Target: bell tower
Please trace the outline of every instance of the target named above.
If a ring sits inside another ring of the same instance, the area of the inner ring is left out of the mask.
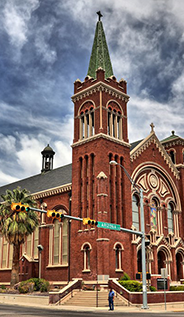
[[[113,166],[108,163],[112,160],[115,160],[124,166],[130,173],[130,145],[128,140],[127,123],[127,103],[129,99],[126,82],[124,79],[117,81],[114,75],[102,22],[101,19],[102,15],[98,11],[99,19],[97,22],[87,76],[82,83],[78,78],[74,84],[74,95],[71,97],[74,104],[74,136],[72,148],[72,216],[83,218],[87,217],[101,221],[119,224],[124,227],[126,226],[131,227],[131,197],[130,184],[129,180],[124,177],[123,173],[119,166]],[[86,238],[84,236],[86,228],[79,222],[72,223],[73,234],[80,233],[80,239]],[[90,236],[94,230],[98,230],[98,238],[102,231],[93,228],[93,230],[89,229]],[[103,275],[108,266],[99,269]],[[106,231],[105,235],[109,235]],[[77,236],[75,241],[77,244]]]
[[[43,172],[41,173],[49,171],[53,169],[53,160],[55,153],[52,148],[48,144],[43,150],[41,153],[42,155],[42,168],[41,172]]]

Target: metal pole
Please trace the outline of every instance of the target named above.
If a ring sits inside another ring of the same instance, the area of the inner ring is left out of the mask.
[[[146,277],[146,260],[145,243],[145,239],[144,216],[143,198],[143,192],[142,188],[139,188],[140,198],[140,207],[141,219],[141,223],[142,241],[142,276],[143,294],[143,304],[142,308],[144,309],[148,309],[149,308],[147,305],[147,294]]]
[[[41,279],[41,250],[39,250],[39,279]]]
[[[165,311],[166,309],[166,285],[165,284],[166,280],[164,275],[164,295],[165,307]]]

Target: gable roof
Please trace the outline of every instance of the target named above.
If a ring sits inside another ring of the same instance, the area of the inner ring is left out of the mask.
[[[176,135],[175,136],[175,131],[171,131],[172,134],[168,137],[162,140],[161,143],[169,142],[175,140],[175,139],[179,139],[180,137]]]
[[[134,146],[130,153],[130,157],[131,161],[135,160],[138,156],[142,154],[150,145],[151,143],[155,143],[155,144],[159,151],[161,155],[164,159],[166,163],[169,167],[171,171],[178,180],[180,178],[179,173],[179,172],[173,163],[170,157],[159,140],[158,139],[154,131],[150,131],[152,132],[146,138],[139,142],[138,142],[136,146]]]
[[[132,151],[139,143],[143,141],[143,139],[136,141],[130,144],[130,151]]]
[[[68,164],[68,165],[63,166],[49,171],[45,173],[41,173],[30,177],[25,179],[20,180],[10,184],[5,185],[1,187],[0,188],[0,195],[5,194],[5,193],[7,189],[12,190],[18,187],[25,188],[30,191],[31,194],[35,194],[43,192],[48,191],[52,193],[53,189],[60,187],[60,188],[67,185],[71,185],[72,181],[72,164]]]

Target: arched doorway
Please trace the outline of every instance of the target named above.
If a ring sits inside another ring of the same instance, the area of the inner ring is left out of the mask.
[[[183,278],[183,258],[181,254],[181,253],[178,252],[176,255],[176,261],[177,277],[177,281],[178,281]]]
[[[157,255],[158,265],[158,274],[161,274],[161,268],[165,268],[166,267],[165,263],[166,259],[165,254],[163,251],[159,251]]]

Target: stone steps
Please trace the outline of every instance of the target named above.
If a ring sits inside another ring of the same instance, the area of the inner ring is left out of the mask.
[[[73,292],[73,297],[69,297],[68,299],[63,302],[61,300],[60,305],[75,306],[95,307],[96,307],[96,295],[97,297],[96,291],[76,291],[78,292]],[[98,291],[98,307],[108,307],[108,292],[106,291]],[[114,305],[117,306],[125,306],[126,304],[120,298],[115,296],[114,301]]]

